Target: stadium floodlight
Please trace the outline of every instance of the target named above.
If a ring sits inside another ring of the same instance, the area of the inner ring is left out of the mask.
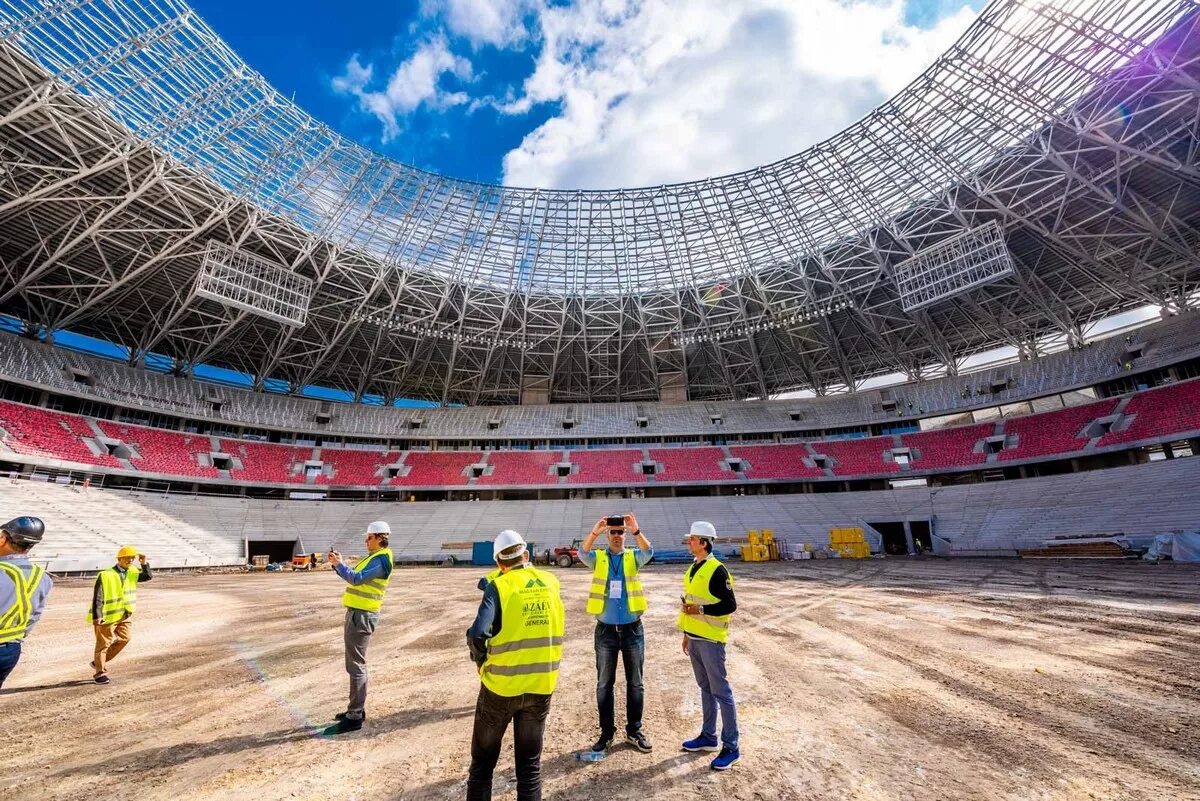
[[[999,226],[993,221],[979,227],[970,229],[925,249],[895,266],[894,276],[903,309],[909,312],[928,306],[1013,273],[1013,261]]]
[[[313,288],[311,280],[254,254],[214,241],[209,241],[197,282],[196,294],[227,306],[243,310],[287,325],[300,327],[305,324]]]

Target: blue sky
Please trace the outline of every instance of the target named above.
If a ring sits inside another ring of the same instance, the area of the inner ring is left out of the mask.
[[[249,64],[308,111],[346,135],[396,159],[463,178],[520,185],[598,188],[665,183],[745,169],[786,156],[845,127],[913,78],[966,29],[983,0],[511,0],[434,0],[331,2],[324,0],[192,0],[192,5]]]

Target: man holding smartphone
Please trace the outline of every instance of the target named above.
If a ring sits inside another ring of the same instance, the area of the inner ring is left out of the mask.
[[[597,618],[594,639],[597,668],[597,696],[601,733],[591,751],[608,751],[615,737],[614,689],[617,656],[623,661],[626,680],[626,740],[644,754],[652,750],[652,744],[642,731],[644,700],[643,672],[644,654],[644,634],[640,618],[647,608],[646,598],[638,575],[639,571],[653,556],[652,546],[640,529],[633,514],[609,516],[597,522],[580,546],[580,560],[594,571],[586,611]],[[607,534],[607,548],[593,551],[593,545],[602,533]],[[637,550],[625,547],[629,536],[636,540]]]

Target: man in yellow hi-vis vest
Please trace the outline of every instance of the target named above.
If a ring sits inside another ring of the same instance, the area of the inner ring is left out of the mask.
[[[331,550],[328,560],[336,572],[348,585],[343,593],[342,602],[346,609],[344,628],[345,665],[350,681],[349,699],[347,710],[336,715],[337,723],[325,730],[328,735],[360,730],[366,717],[367,670],[366,657],[369,640],[377,625],[382,604],[394,566],[392,551],[389,547],[390,527],[386,521],[376,521],[369,524],[365,538],[368,554],[352,570],[344,563],[339,552]]]
[[[645,644],[641,616],[648,608],[638,571],[654,557],[652,548],[632,513],[599,520],[581,544],[580,558],[593,572],[586,611],[597,619],[594,637],[597,672],[597,700],[601,733],[591,750],[595,752],[606,751],[612,744],[615,734],[614,690],[617,658],[621,656],[626,680],[626,741],[645,754],[652,750],[651,742],[642,730],[644,699],[643,671]],[[602,532],[607,534],[607,548],[593,551],[592,547]],[[636,540],[638,550],[626,549],[625,544],[629,536]]]
[[[43,521],[37,517],[22,516],[4,523],[0,528],[0,688],[21,658],[23,641],[41,616],[52,582],[42,566],[30,563],[29,551],[42,540],[45,530]]]
[[[691,751],[720,751],[709,765],[716,770],[727,770],[740,759],[739,736],[734,698],[726,675],[726,645],[730,617],[737,607],[733,591],[733,580],[727,569],[712,553],[716,533],[713,524],[703,521],[692,523],[686,545],[695,559],[684,574],[684,592],[677,624],[683,632],[682,651],[690,657],[695,679],[701,691],[703,722],[701,736],[682,742],[682,749]],[[720,746],[715,733],[718,705],[721,713],[722,725]]]
[[[95,637],[94,658],[90,666],[94,669],[93,680],[98,684],[108,684],[107,666],[128,644],[131,638],[132,617],[136,607],[138,584],[153,579],[147,557],[132,546],[124,546],[118,551],[116,565],[99,572],[94,587],[92,603],[89,609],[88,620],[93,625]],[[135,557],[139,562],[139,567],[132,567]]]
[[[557,578],[528,564],[528,547],[519,533],[508,529],[500,533],[493,544],[494,557],[501,572],[485,589],[477,615],[466,635],[471,656],[477,667],[481,680],[474,721],[467,792],[467,801],[490,801],[493,773],[510,720],[513,725],[518,801],[535,801],[541,798],[541,755],[544,731],[552,694],[556,686],[564,634],[565,616]]]

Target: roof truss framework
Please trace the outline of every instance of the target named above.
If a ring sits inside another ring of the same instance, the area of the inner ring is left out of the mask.
[[[396,164],[344,140],[288,102],[242,62],[189,8],[177,2],[37,3],[0,3],[0,308],[49,330],[68,327],[125,344],[134,360],[156,351],[176,358],[181,370],[205,361],[302,386],[315,382],[388,398],[406,396],[475,404],[517,402],[525,376],[549,376],[555,401],[655,400],[662,373],[683,373],[694,399],[758,396],[806,386],[820,393],[854,388],[869,376],[896,370],[916,379],[938,364],[952,370],[968,354],[1004,343],[1023,348],[1047,335],[1077,336],[1099,317],[1144,303],[1187,304],[1200,283],[1196,257],[1200,219],[1200,41],[1195,3],[1178,0],[1004,0],[992,3],[955,46],[905,91],[837,137],[780,162],[738,174],[671,186],[605,191],[516,189],[459,181]],[[1014,260],[1014,275],[919,311],[903,311],[892,277],[893,266],[940,241],[990,222],[1000,226]],[[296,329],[222,307],[192,292],[205,249],[212,240],[257,254],[314,282],[307,324]]]

